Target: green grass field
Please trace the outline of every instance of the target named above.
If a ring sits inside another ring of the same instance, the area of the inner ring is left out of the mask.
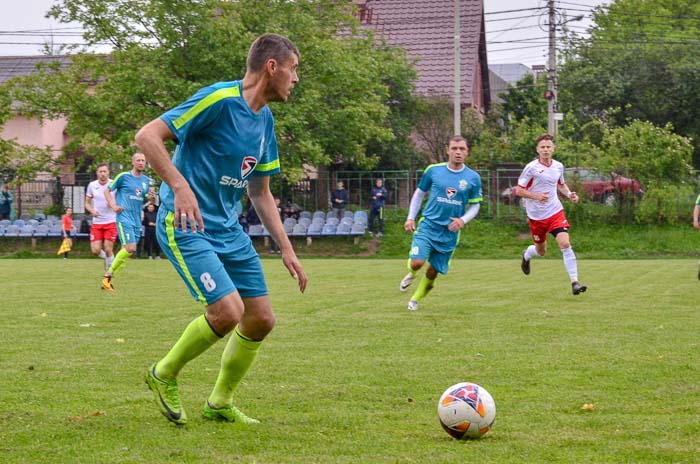
[[[181,393],[191,421],[183,428],[172,426],[160,415],[144,382],[145,368],[168,350],[189,321],[202,312],[167,261],[132,260],[115,284],[115,294],[99,291],[100,259],[0,260],[0,462],[7,463],[447,463],[690,463],[700,460],[700,288],[695,260],[580,260],[581,280],[589,286],[589,292],[573,298],[560,257],[554,252],[552,258],[533,262],[533,275],[522,276],[518,260],[454,260],[449,276],[440,278],[435,289],[415,314],[406,310],[407,295],[397,290],[405,271],[403,260],[310,259],[303,261],[311,280],[307,293],[301,296],[278,259],[264,259],[278,323],[237,394],[237,406],[264,423],[250,431],[203,420],[198,413],[216,377],[222,343],[188,365],[180,376]],[[478,382],[494,396],[498,410],[494,427],[481,441],[455,442],[441,429],[436,416],[437,400],[445,388],[460,381]],[[594,410],[580,409],[591,402]]]

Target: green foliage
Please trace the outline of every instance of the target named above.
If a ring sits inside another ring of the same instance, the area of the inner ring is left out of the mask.
[[[560,75],[560,105],[567,114],[567,126],[579,127],[594,118],[606,118],[620,127],[634,119],[645,120],[662,127],[671,122],[676,133],[692,138],[695,149],[695,165],[700,167],[700,52],[700,28],[696,25],[700,14],[700,3],[694,0],[619,0],[596,10],[594,19],[596,24],[589,38],[570,37]]]
[[[502,109],[503,118],[506,128],[510,127],[511,123],[517,123],[526,119],[532,121],[546,129],[547,125],[548,105],[547,101],[544,97],[546,86],[546,82],[543,78],[536,81],[533,74],[527,74],[500,96],[504,102],[500,105]]]
[[[157,0],[149,2],[98,0],[64,0],[51,9],[50,15],[63,22],[80,22],[86,31],[85,39],[90,43],[107,42],[113,44],[114,50],[108,57],[78,53],[71,56],[72,64],[62,72],[55,66],[14,82],[8,88],[9,97],[21,103],[20,111],[29,117],[52,118],[65,115],[70,122],[66,131],[72,137],[68,150],[85,153],[95,162],[109,159],[126,165],[133,150],[133,136],[142,125],[188,98],[197,89],[217,81],[243,78],[248,47],[257,35],[273,31],[287,36],[296,43],[301,52],[300,81],[294,91],[290,104],[273,106],[285,176],[299,174],[303,164],[326,165],[340,158],[352,166],[371,168],[377,164],[379,156],[394,139],[407,133],[413,75],[405,55],[393,49],[375,45],[372,35],[358,31],[352,4],[327,0],[289,2],[281,0],[223,2],[216,0]]]
[[[694,187],[690,185],[680,184],[676,185],[659,182],[655,182],[647,188],[635,211],[635,217],[638,222],[649,224],[668,224],[672,225],[683,224],[688,224],[688,213],[693,209],[693,200],[696,194]]]
[[[689,140],[672,132],[672,128],[669,123],[664,128],[657,127],[648,122],[632,121],[628,126],[610,129],[604,136],[597,163],[602,172],[618,171],[639,180],[645,187],[660,179],[666,182],[674,183],[686,180],[691,175],[692,169],[690,164],[692,153],[692,147]]]

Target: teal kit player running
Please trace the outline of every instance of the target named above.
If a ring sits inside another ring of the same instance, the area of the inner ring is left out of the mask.
[[[406,291],[413,281],[417,272],[427,260],[429,266],[416,291],[409,301],[408,310],[417,310],[419,300],[426,296],[433,287],[438,274],[447,274],[450,260],[458,243],[461,228],[478,214],[482,200],[482,187],[480,175],[464,165],[464,160],[469,156],[466,140],[459,136],[451,138],[447,149],[449,162],[431,165],[427,167],[412,198],[407,221],[403,227],[408,231],[414,233],[408,263],[409,272],[400,283],[400,291]],[[415,220],[426,192],[429,197],[423,210],[422,217],[417,227]]]
[[[117,214],[116,219],[118,235],[122,246],[102,279],[102,289],[113,291],[112,281],[123,269],[129,258],[135,251],[140,237],[142,208],[144,201],[148,194],[150,186],[150,178],[143,173],[146,166],[146,159],[144,153],[134,153],[132,157],[132,170],[120,173],[109,183],[108,188],[105,192],[105,199],[107,203]],[[112,198],[112,193],[116,191],[116,199]]]
[[[246,191],[262,222],[281,249],[282,261],[303,292],[308,281],[284,230],[270,187],[270,176],[280,171],[273,116],[267,102],[285,102],[298,80],[296,72],[299,56],[296,46],[286,38],[271,33],[257,38],[249,50],[246,73],[242,81],[221,82],[201,89],[185,102],[144,126],[135,138],[156,172],[163,180],[157,224],[157,237],[161,247],[189,289],[192,297],[206,306],[206,312],[192,321],[165,357],[150,366],[146,375],[146,381],[162,414],[169,420],[180,425],[188,420],[180,400],[177,379],[180,370],[226,335],[231,333],[221,358],[219,373],[215,386],[203,406],[202,414],[207,419],[250,425],[259,422],[247,416],[233,405],[233,394],[255,360],[263,340],[274,326],[275,320],[259,256],[239,223],[236,206]],[[177,147],[172,161],[164,144],[165,140],[175,140]]]

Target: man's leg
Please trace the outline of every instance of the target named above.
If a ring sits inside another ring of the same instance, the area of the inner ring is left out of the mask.
[[[434,287],[438,274],[436,270],[429,264],[425,274],[421,279],[416,290],[409,301],[408,309],[414,311],[418,309],[418,302],[428,294]]]
[[[233,396],[236,389],[247,373],[257,356],[258,351],[264,339],[274,327],[275,319],[268,296],[244,299],[244,311],[239,324],[235,328],[229,339],[221,359],[221,368],[215,386],[204,407],[204,416],[209,419],[241,423],[245,425],[259,422],[247,416],[233,406]]]
[[[578,282],[578,277],[577,260],[570,243],[568,232],[559,232],[556,236],[556,240],[562,253],[562,256],[565,267],[569,275],[573,294],[577,295],[586,291],[587,287]]]

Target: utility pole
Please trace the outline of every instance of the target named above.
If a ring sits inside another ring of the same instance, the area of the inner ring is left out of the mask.
[[[454,135],[461,135],[461,77],[460,73],[461,63],[460,56],[461,58],[460,45],[461,40],[460,25],[460,15],[461,11],[460,4],[460,0],[455,0],[454,17],[454,93],[454,100],[453,104],[454,108],[453,114],[454,126]]]
[[[557,130],[557,122],[555,118],[555,114],[558,110],[557,106],[557,70],[556,47],[556,14],[554,4],[554,0],[548,0],[549,42],[548,67],[547,80],[551,98],[548,99],[548,133],[556,137]]]

